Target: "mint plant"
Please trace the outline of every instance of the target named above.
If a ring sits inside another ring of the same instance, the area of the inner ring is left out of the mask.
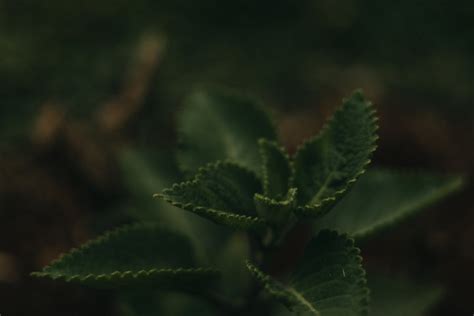
[[[156,194],[155,198],[167,201],[178,216],[159,222],[139,222],[110,232],[62,256],[34,276],[118,290],[127,315],[183,314],[266,315],[368,315],[370,294],[357,240],[364,239],[459,188],[462,181],[457,177],[402,173],[381,169],[371,170],[364,175],[376,146],[378,125],[375,109],[359,91],[354,92],[342,105],[318,135],[304,142],[292,157],[279,145],[274,124],[260,105],[252,99],[227,92],[203,91],[189,97],[179,117],[179,143],[177,162],[184,176],[182,181]],[[208,309],[180,297],[172,310],[164,307],[168,300],[166,292],[180,292],[202,300]],[[307,230],[311,238],[299,238],[304,253],[284,252],[293,235],[305,236]],[[375,297],[387,297],[382,292],[385,285],[378,283]],[[376,313],[383,314],[383,305],[376,301]],[[291,263],[279,261],[283,256]]]

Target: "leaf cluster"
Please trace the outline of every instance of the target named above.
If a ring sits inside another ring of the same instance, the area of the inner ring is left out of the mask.
[[[239,96],[229,91],[199,91],[188,98],[179,118],[180,141],[177,156],[178,166],[187,177],[154,195],[157,199],[167,201],[171,206],[160,224],[152,220],[112,231],[65,255],[34,275],[124,291],[152,297],[156,290],[172,290],[194,295],[215,306],[215,310],[228,315],[251,314],[276,314],[278,301],[287,308],[282,314],[311,315],[367,315],[369,311],[369,290],[359,248],[353,239],[362,237],[366,238],[459,188],[462,181],[456,177],[403,173],[381,169],[372,170],[364,175],[376,146],[378,125],[374,107],[359,90],[347,98],[318,135],[304,142],[291,157],[279,143],[273,122],[260,104],[251,98]],[[274,254],[281,250],[291,233],[297,232],[302,223],[311,228],[311,238],[302,244],[305,253],[293,260],[297,263],[288,272],[277,274],[270,268],[276,264]],[[215,224],[203,224],[199,216]],[[384,309],[375,303],[378,314]],[[130,299],[129,307],[133,310],[134,300]],[[216,224],[228,229],[216,229]]]

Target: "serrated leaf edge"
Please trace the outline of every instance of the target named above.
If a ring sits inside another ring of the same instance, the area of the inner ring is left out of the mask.
[[[265,274],[257,267],[247,260],[246,265],[250,272],[271,296],[283,303],[288,309],[292,310],[292,305],[296,304],[294,299],[293,301],[288,295],[288,293],[295,297],[297,302],[306,302],[305,306],[307,306],[316,316],[321,314],[307,301],[305,297],[297,292],[297,290],[280,282],[269,275]],[[357,277],[360,278],[358,285],[362,287],[357,295],[363,296],[358,302],[362,306],[359,311],[360,315],[368,315],[369,311],[370,291],[367,284],[366,272],[363,268],[362,263],[363,259],[360,254],[360,249],[355,246],[355,240],[347,234],[343,233],[343,234],[333,230],[322,230],[319,234],[324,234],[333,235],[338,238],[342,238],[346,240],[348,247],[352,247],[356,251],[354,259],[357,265]],[[269,284],[272,284],[282,288],[282,290],[277,290]]]
[[[363,266],[363,257],[360,255],[361,251],[356,245],[355,238],[346,233],[343,233],[333,230],[324,229],[319,232],[319,234],[325,234],[329,236],[334,236],[334,238],[345,239],[347,247],[351,247],[354,255],[354,259],[357,266],[358,271],[357,275],[360,279],[358,283],[362,288],[358,294],[367,298],[362,298],[359,302],[363,307],[358,311],[363,315],[368,315],[369,311],[370,294],[370,290],[368,287],[367,278],[367,274]]]
[[[323,199],[318,203],[310,205],[298,206],[295,213],[300,216],[314,216],[318,217],[324,215],[325,212],[320,213],[319,211],[326,205],[337,200],[339,196],[345,193],[358,179],[361,176],[366,172],[366,167],[372,162],[371,157],[379,145],[375,144],[380,137],[375,133],[379,130],[377,112],[371,101],[365,101],[366,106],[365,109],[368,115],[373,128],[373,132],[374,134],[371,140],[372,144],[373,144],[369,150],[369,157],[363,164],[361,170],[354,177],[347,181],[345,186],[341,189],[337,191],[330,197]],[[318,134],[303,141],[304,142],[297,147],[296,153],[292,161],[292,166],[299,153],[312,143],[317,141],[325,135],[326,131],[330,128],[334,121],[337,114],[343,111],[348,103],[349,98],[343,98],[343,105],[338,108],[324,125]],[[364,98],[361,90],[355,90],[352,95]],[[294,185],[294,177],[290,181],[290,187]]]
[[[263,138],[259,138],[258,142],[262,165],[262,181],[263,191],[266,195],[268,192],[269,182],[269,178],[268,171],[266,165],[268,162],[268,157],[265,150],[264,151],[263,145],[268,145],[273,146],[285,157],[287,162],[290,169],[290,177],[288,180],[288,185],[290,185],[291,178],[293,177],[294,171],[294,167],[291,160],[289,155],[284,147],[280,145],[277,141],[270,140]]]
[[[230,225],[238,228],[245,229],[249,229],[256,230],[260,231],[266,227],[266,221],[260,218],[226,212],[210,208],[200,207],[195,207],[190,203],[180,203],[172,200],[168,198],[164,194],[158,193],[153,196],[157,198],[160,198],[174,206],[184,210],[189,211],[206,218],[211,220],[219,224],[227,224],[234,220],[235,220],[234,224]]]
[[[109,280],[121,278],[123,279],[130,278],[135,278],[146,277],[155,274],[176,274],[180,273],[201,274],[205,274],[219,276],[220,274],[218,270],[211,268],[178,268],[174,269],[168,268],[133,271],[132,270],[122,271],[116,271],[106,274],[91,274],[85,275],[77,274],[70,276],[64,274],[52,273],[46,271],[62,261],[79,254],[86,249],[98,244],[106,242],[112,238],[119,235],[144,226],[159,226],[155,225],[142,223],[133,223],[135,224],[126,225],[106,232],[102,235],[94,239],[89,240],[78,247],[73,248],[66,253],[62,253],[59,257],[52,261],[40,271],[29,274],[34,277],[50,278],[54,280],[62,279],[68,282],[73,281],[102,280],[106,279]],[[168,228],[162,227],[167,230],[170,231]]]
[[[273,278],[269,275],[265,274],[256,266],[248,260],[247,260],[245,264],[250,273],[254,276],[257,281],[263,286],[266,292],[275,298],[280,301],[289,309],[292,303],[292,302],[289,298],[286,292],[287,290],[286,286]],[[281,292],[277,290],[274,287],[270,286],[270,282],[282,288]]]
[[[209,163],[205,166],[199,168],[197,173],[193,179],[179,183],[173,184],[171,188],[166,189],[159,193],[154,194],[153,197],[162,199],[165,201],[178,208],[192,212],[221,224],[227,224],[234,219],[238,225],[230,225],[243,229],[251,229],[261,231],[266,229],[266,221],[258,217],[254,217],[246,215],[242,215],[206,207],[194,206],[190,203],[183,203],[177,202],[167,197],[167,192],[171,192],[173,190],[180,189],[198,184],[200,180],[204,177],[206,172],[216,169],[224,165],[236,167],[252,176],[256,181],[260,182],[260,180],[254,172],[248,168],[229,160],[222,161],[218,161]]]
[[[287,194],[287,198],[284,200],[278,200],[271,198],[259,193],[254,194],[254,200],[258,200],[263,203],[270,206],[279,206],[283,207],[288,206],[293,203],[296,199],[297,193],[297,188],[290,188]]]
[[[217,277],[221,274],[218,270],[210,268],[178,268],[174,269],[170,268],[164,268],[162,269],[155,269],[134,271],[130,270],[124,271],[116,271],[106,274],[91,274],[85,275],[77,274],[70,276],[63,274],[56,274],[54,275],[48,272],[32,272],[31,276],[43,278],[50,278],[54,280],[63,280],[67,282],[84,282],[90,280],[99,281],[108,280],[106,281],[124,279],[136,279],[147,278],[154,275],[181,275],[185,274],[192,275],[205,275],[215,277]]]

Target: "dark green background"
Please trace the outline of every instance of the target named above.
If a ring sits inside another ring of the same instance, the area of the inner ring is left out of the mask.
[[[122,221],[121,211],[128,208],[153,208],[146,200],[148,195],[130,189],[134,178],[142,178],[138,161],[123,159],[123,150],[133,150],[155,170],[170,163],[168,157],[175,144],[174,118],[184,97],[197,87],[204,85],[223,85],[260,96],[274,113],[283,140],[290,148],[319,129],[325,117],[355,88],[363,88],[369,98],[375,101],[381,116],[381,144],[374,161],[380,165],[465,174],[469,182],[473,169],[474,109],[474,6],[468,1],[342,1],[176,1],[119,0],[49,1],[0,0],[0,277],[0,309],[3,315],[107,314],[113,309],[109,294],[32,280],[27,275],[63,251]],[[430,315],[470,315],[474,310],[469,293],[474,292],[473,264],[474,218],[469,192],[473,189],[469,183],[463,194],[459,194],[399,228],[382,236],[366,249],[367,261],[379,268],[441,283],[447,288],[447,294]],[[95,118],[103,105],[125,89],[127,74],[134,69],[137,48],[146,36],[156,37],[165,48],[147,86],[138,110],[130,115],[122,129],[105,134]],[[52,104],[55,113],[62,113],[61,127],[48,143],[35,142],[38,122],[45,114],[45,104]],[[155,183],[154,173],[146,171],[150,178],[142,181]],[[173,178],[172,171],[164,179]]]

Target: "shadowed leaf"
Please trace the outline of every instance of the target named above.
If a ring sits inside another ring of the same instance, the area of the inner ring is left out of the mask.
[[[365,273],[361,265],[361,258],[359,254],[359,249],[354,246],[354,241],[343,235],[339,235],[335,232],[323,231],[307,246],[305,254],[287,282],[280,282],[262,272],[252,264],[248,264],[248,268],[264,287],[268,294],[281,302],[293,312],[298,315],[338,316],[367,315],[369,294],[366,284]]]
[[[325,229],[332,229],[358,237],[368,235],[386,226],[391,225],[458,190],[462,185],[462,179],[458,177],[453,177],[424,173],[405,173],[381,169],[375,169],[368,172],[356,183],[350,193],[341,200],[331,212],[315,223],[316,230]]]
[[[258,151],[258,138],[265,138],[271,140],[276,138],[275,130],[271,121],[258,102],[252,99],[236,95],[223,91],[201,91],[189,96],[178,121],[180,143],[178,154],[178,162],[183,171],[192,173],[208,163],[220,160],[230,160],[250,169],[259,174],[260,170],[260,159]]]
[[[389,277],[375,274],[370,274],[369,279],[369,285],[371,292],[371,307],[370,316],[421,316],[440,299],[442,292],[440,288],[417,284],[404,280],[399,277]]]
[[[193,212],[201,216],[211,220],[219,224],[226,225],[238,229],[250,229],[259,230],[265,228],[264,221],[256,216],[255,206],[253,200],[254,194],[261,192],[261,183],[252,172],[245,169],[231,162],[216,162],[200,169],[197,175],[192,180],[173,185],[170,189],[166,189],[160,194],[155,195],[161,198],[180,208]]]
[[[64,255],[39,272],[32,273],[33,276],[76,282],[92,286],[112,288],[142,286],[172,289],[183,289],[191,287],[203,287],[211,285],[219,275],[216,270],[202,267],[196,267],[193,250],[187,238],[166,228],[157,225],[137,224],[112,231],[75,249]]]
[[[257,210],[258,215],[270,223],[280,226],[286,222],[296,206],[297,189],[291,188],[288,192],[286,196],[281,200],[277,200],[269,198],[260,194],[255,194],[254,200]]]
[[[259,140],[260,151],[262,162],[262,178],[264,195],[273,199],[281,199],[288,193],[289,187],[289,181],[292,174],[292,170],[289,158],[284,149],[275,142],[264,139]]]
[[[355,92],[351,97],[343,102],[343,106],[335,114],[319,135],[303,144],[296,154],[294,160],[295,173],[292,186],[298,188],[298,199],[300,207],[298,214],[305,216],[322,216],[336,203],[363,172],[370,161],[371,156],[376,147],[375,143],[377,138],[376,132],[377,128],[375,112],[370,102],[366,101],[361,92]]]

